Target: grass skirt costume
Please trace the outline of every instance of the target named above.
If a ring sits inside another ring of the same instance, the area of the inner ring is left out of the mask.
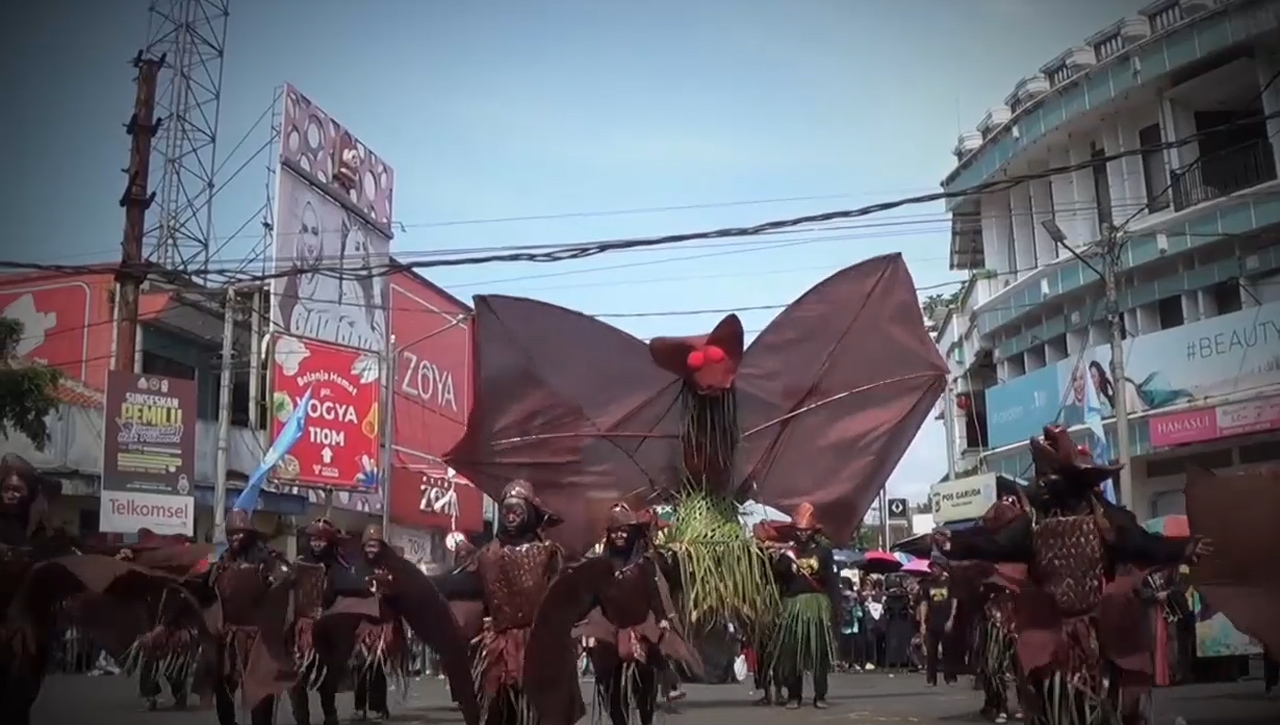
[[[781,607],[773,626],[768,656],[771,675],[787,689],[788,706],[798,705],[803,696],[803,676],[809,674],[813,676],[815,706],[824,707],[828,688],[828,676],[836,659],[836,604],[840,597],[833,556],[830,548],[815,538],[821,533],[812,505],[803,502],[794,513],[790,523],[773,525],[776,543],[772,545],[773,568],[781,589]],[[802,531],[812,538],[801,544]]]
[[[1145,649],[1132,607],[1139,604],[1133,591],[1141,577],[1115,577],[1116,566],[1151,567],[1177,564],[1195,551],[1193,540],[1166,538],[1146,532],[1128,512],[1104,503],[1096,487],[1119,469],[1080,461],[1077,448],[1063,428],[1047,427],[1043,437],[1030,441],[1037,479],[1024,504],[1025,511],[995,532],[981,530],[969,535],[956,535],[946,548],[951,559],[1028,564],[1030,577],[1015,597],[1013,609],[1018,660],[1030,690],[1027,715],[1035,725],[1108,725],[1134,721],[1135,712],[1121,714],[1122,694],[1132,703],[1132,694],[1149,682],[1149,649]],[[1148,655],[1144,674],[1141,653]]]

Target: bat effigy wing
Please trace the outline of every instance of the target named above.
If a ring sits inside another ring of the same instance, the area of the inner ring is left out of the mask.
[[[495,499],[510,480],[523,479],[532,483],[545,503],[566,521],[548,533],[572,558],[589,549],[601,532],[589,529],[585,515],[589,499],[618,499],[635,489],[656,486],[651,477],[676,465],[680,379],[654,365],[644,342],[598,319],[544,302],[507,296],[476,296],[472,340],[474,395],[466,433],[444,460]]]
[[[805,500],[812,504],[830,537],[846,543],[945,389],[948,368],[926,330],[912,278],[900,254],[872,258],[829,276],[781,312],[745,351],[736,384],[743,441],[739,451],[739,472],[756,482],[756,498],[787,511]]]

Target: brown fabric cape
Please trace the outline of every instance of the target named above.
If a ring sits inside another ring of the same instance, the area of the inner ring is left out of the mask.
[[[1271,471],[1218,475],[1195,468],[1188,471],[1185,489],[1186,509],[1191,534],[1211,539],[1214,551],[1191,567],[1190,580],[1195,589],[1213,609],[1224,614],[1238,630],[1260,641],[1273,653],[1280,652],[1280,620],[1275,603],[1280,600],[1280,571],[1270,559],[1272,552],[1280,551],[1280,529],[1273,518],[1280,507],[1280,474]]]
[[[737,425],[742,434],[731,495],[755,482],[754,498],[785,510],[811,501],[834,542],[847,541],[945,388],[946,365],[923,325],[911,276],[900,254],[876,257],[833,274],[783,310],[743,353],[735,378]],[[508,481],[525,478],[567,523],[549,534],[573,559],[588,550],[600,534],[586,523],[586,495],[620,498],[640,488],[666,488],[679,479],[682,378],[656,364],[646,343],[594,317],[538,301],[504,296],[476,296],[472,343],[477,385],[466,434],[444,459],[495,499]]]

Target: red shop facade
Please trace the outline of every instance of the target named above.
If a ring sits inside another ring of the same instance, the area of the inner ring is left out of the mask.
[[[394,396],[392,414],[393,465],[389,484],[389,519],[405,542],[406,553],[417,559],[443,561],[445,536],[454,531],[473,537],[485,531],[484,495],[464,478],[447,468],[439,458],[462,437],[472,399],[470,307],[412,271],[400,271],[389,279],[390,326],[395,339]]]

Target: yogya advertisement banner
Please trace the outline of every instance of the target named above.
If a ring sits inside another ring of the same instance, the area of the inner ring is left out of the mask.
[[[348,489],[375,489],[378,483],[379,429],[379,400],[381,396],[381,363],[376,355],[360,350],[303,338],[281,335],[275,338],[271,370],[273,437],[278,436],[296,407],[310,389],[306,427],[301,437],[275,468],[274,476],[281,484]]]
[[[110,533],[134,533],[140,528],[148,528],[158,533],[191,535],[194,529],[194,503],[193,490],[195,469],[197,389],[195,381],[113,370],[108,376],[105,407],[99,530]]]
[[[1130,415],[1150,413],[1191,402],[1280,385],[1280,301],[1267,304],[1157,332],[1132,337],[1124,343],[1126,379],[1114,381],[1110,372],[1111,354],[1109,345],[1100,345],[1068,359],[1011,380],[986,391],[990,444],[994,448],[1024,442],[1054,420],[1070,427],[1084,423],[1085,376],[1092,378],[1104,419],[1113,418],[1116,397],[1124,394]]]

